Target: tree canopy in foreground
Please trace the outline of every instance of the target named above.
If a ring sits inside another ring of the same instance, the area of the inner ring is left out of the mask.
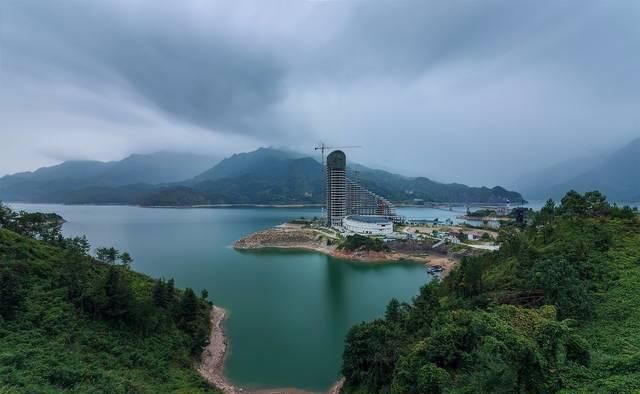
[[[85,238],[63,238],[60,232],[61,219],[55,215],[16,213],[0,203],[0,393],[56,393],[60,392],[91,393],[217,393],[198,375],[193,366],[208,338],[209,328],[209,304],[196,296],[191,288],[184,291],[174,289],[172,281],[155,280],[128,269],[133,258],[126,252],[121,254],[113,248],[100,248],[100,260],[89,256],[90,246]],[[162,286],[160,302],[156,294]],[[118,257],[123,264],[115,264]]]
[[[634,209],[609,204],[599,192],[581,194],[571,191],[557,204],[550,200],[541,211],[532,215],[527,225],[506,227],[501,230],[499,251],[465,259],[441,282],[427,283],[409,305],[391,299],[384,318],[359,324],[351,329],[346,339],[342,371],[346,379],[344,393],[383,393],[406,394],[441,393],[623,393],[640,392],[640,292],[640,222]]]

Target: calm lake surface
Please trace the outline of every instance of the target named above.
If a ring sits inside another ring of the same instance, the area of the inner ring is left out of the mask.
[[[226,328],[230,343],[230,353],[226,365],[226,374],[236,384],[249,388],[294,387],[312,390],[327,389],[338,377],[344,338],[349,328],[355,324],[382,316],[387,303],[392,297],[408,302],[430,278],[421,264],[365,264],[338,260],[319,254],[290,251],[238,252],[230,246],[243,235],[303,216],[310,217],[321,214],[319,209],[246,208],[214,209],[168,209],[119,206],[76,206],[29,204],[10,204],[14,209],[58,213],[68,221],[63,227],[66,236],[86,235],[94,247],[111,246],[130,252],[135,259],[133,269],[155,277],[174,278],[177,286],[208,290],[211,301],[229,311]],[[456,213],[422,208],[406,208],[399,212],[409,217],[455,217]]]

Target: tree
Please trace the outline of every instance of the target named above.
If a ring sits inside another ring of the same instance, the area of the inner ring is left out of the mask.
[[[0,316],[6,320],[13,319],[22,301],[22,293],[21,293],[17,275],[15,275],[11,270],[5,270],[0,273]]]
[[[94,287],[91,291],[85,307],[95,315],[111,321],[123,321],[132,316],[134,297],[128,282],[122,273],[120,268],[114,266],[110,266],[103,279],[95,283]]]
[[[443,392],[443,387],[449,379],[447,371],[424,359],[425,345],[419,342],[410,353],[400,358],[395,369],[391,389],[391,394],[420,394],[424,393],[435,394],[439,394]]]
[[[91,248],[90,244],[85,235],[81,237],[77,237],[69,238],[65,239],[65,248],[69,249],[81,255],[88,256]]]
[[[154,287],[152,291],[152,298],[155,305],[162,308],[167,308],[169,304],[168,289],[167,284],[162,279],[158,279],[155,283]]]
[[[184,292],[180,304],[180,309],[179,309],[181,321],[181,326],[188,330],[190,323],[194,322],[198,319],[199,311],[199,305],[198,300],[194,292],[191,288],[187,288]]]
[[[342,373],[346,380],[345,385],[349,387],[360,387],[366,389],[361,392],[385,392],[381,389],[391,385],[394,367],[400,352],[400,347],[396,336],[384,320],[376,320],[372,322],[358,324],[351,329],[347,335],[343,355]]]
[[[206,301],[208,299],[209,295],[209,294],[207,289],[203,289],[201,292],[201,299]]]
[[[401,318],[401,313],[400,309],[401,305],[398,299],[392,298],[387,307],[385,313],[385,318],[387,322],[394,323],[398,323]]]
[[[201,301],[197,298],[194,292],[191,288],[186,288],[181,299],[178,312],[179,319],[178,323],[178,327],[188,334],[192,340],[192,344],[191,349],[194,354],[200,353],[202,348],[206,343],[208,336],[208,320],[203,312]]]
[[[586,318],[592,315],[593,305],[591,296],[588,290],[588,284],[584,281],[580,279],[578,271],[566,259],[546,259],[536,263],[533,267],[530,283],[531,288],[536,290],[541,289],[544,293],[545,302],[556,306],[558,310],[559,319],[564,319],[568,317]]]
[[[621,208],[619,208],[615,203],[614,206],[610,209],[610,213],[612,217],[623,219],[634,219],[637,213],[637,207],[631,208],[630,206],[626,205]]]
[[[432,322],[436,315],[440,306],[437,293],[440,285],[435,280],[426,284],[421,287],[419,295],[413,299],[413,305],[410,309],[409,314],[408,327],[409,331],[418,335],[427,334],[430,330]]]
[[[571,190],[562,198],[561,203],[559,210],[563,215],[568,216],[583,216],[587,214],[588,204],[585,198],[579,193],[574,190]]]
[[[119,256],[119,251],[113,247],[106,248],[105,246],[100,248],[96,249],[96,255],[97,259],[103,262],[110,264],[115,264],[115,263]]]
[[[66,265],[64,263],[61,279],[61,284],[66,285],[67,291],[67,299],[71,302],[82,307],[83,297],[87,280],[87,265],[80,254],[73,250],[68,250],[65,256]]]
[[[556,205],[553,199],[549,199],[545,202],[545,206],[541,209],[543,210],[547,213],[551,215],[552,215],[555,213]]]
[[[123,265],[129,267],[131,263],[132,263],[134,259],[132,258],[128,252],[123,252],[123,253],[119,255],[119,257]]]
[[[457,270],[451,274],[451,278],[448,282],[450,287],[456,295],[462,298],[469,298],[480,294],[482,290],[482,268],[479,260],[475,259],[470,259],[467,257],[463,257]]]
[[[586,209],[588,214],[592,216],[604,216],[609,214],[610,206],[605,196],[601,192],[597,191],[592,191],[585,193],[584,198],[586,202]]]
[[[14,223],[16,216],[15,212],[12,209],[0,202],[0,228],[6,228],[10,227],[12,223]]]
[[[173,278],[170,278],[167,282],[166,286],[167,290],[167,297],[170,303],[173,301],[175,294],[175,282]]]

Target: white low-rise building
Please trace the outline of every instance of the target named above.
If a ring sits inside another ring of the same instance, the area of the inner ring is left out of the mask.
[[[342,221],[342,227],[346,230],[357,234],[366,235],[390,235],[393,231],[393,224],[392,220],[384,216],[368,215],[351,215],[345,217]]]

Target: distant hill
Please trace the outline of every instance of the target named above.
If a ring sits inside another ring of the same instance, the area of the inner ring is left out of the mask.
[[[269,148],[261,148],[256,151],[232,155],[213,166],[209,165],[202,169],[206,161],[183,157],[169,157],[165,154],[149,155],[133,155],[119,162],[67,162],[57,166],[6,177],[0,179],[0,199],[11,201],[49,202],[83,204],[137,204],[151,206],[180,206],[214,204],[310,204],[322,202],[324,170],[318,160],[293,152]],[[460,184],[443,184],[423,177],[411,178],[354,164],[353,168],[358,169],[358,181],[371,190],[393,201],[412,201],[416,199],[440,202],[493,202],[522,201],[521,194],[501,188],[471,187]]]
[[[209,156],[181,153],[160,152],[149,154],[133,154],[122,160],[117,162],[106,172],[98,177],[98,183],[102,185],[106,185],[110,184],[116,186],[139,183],[156,184],[161,184],[177,182],[190,178],[200,173],[215,164],[217,160]]]
[[[0,178],[0,200],[11,201],[46,202],[66,203],[77,202],[100,203],[125,203],[131,200],[132,191],[139,192],[141,188],[148,192],[151,185],[177,182],[195,176],[211,166],[216,160],[210,157],[184,153],[161,152],[150,154],[133,154],[120,161],[105,162],[95,161],[68,161],[54,166],[41,168],[33,172],[24,172]],[[147,186],[128,187],[122,190],[123,185],[143,184]],[[118,198],[114,198],[117,193]]]
[[[487,202],[491,203],[514,202],[520,202],[524,199],[519,193],[507,190],[499,186],[491,188],[485,187],[470,187],[464,184],[452,183],[447,184],[434,181],[424,177],[418,177],[410,178],[380,170],[374,170],[361,167],[358,174],[358,181],[372,191],[394,201],[409,201],[416,199],[433,202]]]
[[[270,162],[302,158],[303,155],[293,152],[278,149],[268,148],[260,148],[254,151],[236,154],[224,159],[217,164],[190,180],[191,184],[206,181],[213,181],[221,179],[240,176],[256,172],[261,167],[263,162]]]
[[[546,194],[551,185],[557,185],[566,182],[580,174],[592,169],[605,160],[607,156],[600,156],[596,157],[586,157],[563,161],[557,164],[530,172],[520,177],[513,183],[513,187],[520,191],[526,198],[543,199],[549,197]]]
[[[236,155],[223,160],[219,164],[179,186],[162,189],[149,195],[140,202],[144,205],[172,205],[170,196],[175,196],[177,205],[234,203],[239,204],[270,204],[321,203],[322,199],[324,170],[319,162],[314,159],[290,152],[267,148],[262,148],[255,151]],[[354,164],[353,168],[358,170],[358,181],[373,191],[393,201],[411,201],[417,198],[428,201],[479,202],[493,202],[522,201],[520,193],[508,191],[501,187],[489,188],[476,188],[458,184],[443,184],[422,177],[411,178]],[[190,198],[193,204],[189,204]]]
[[[540,199],[553,198],[558,199],[568,190],[573,189],[580,192],[598,190],[605,194],[611,201],[640,201],[640,137],[622,148],[608,155],[566,162],[561,164],[528,176],[530,184],[523,184],[522,190],[526,197]]]

